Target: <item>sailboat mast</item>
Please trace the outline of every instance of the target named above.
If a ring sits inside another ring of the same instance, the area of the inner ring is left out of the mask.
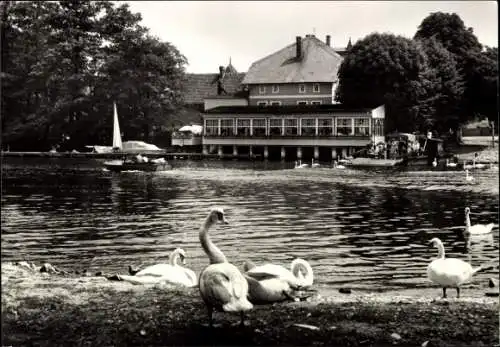
[[[118,118],[116,103],[115,102],[113,103],[114,107],[114,115],[113,134],[113,148],[117,148],[121,150],[122,148],[122,142],[121,135]]]

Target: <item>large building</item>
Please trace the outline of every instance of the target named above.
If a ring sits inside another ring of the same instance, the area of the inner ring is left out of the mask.
[[[297,35],[296,42],[268,56],[253,63],[241,83],[247,87],[249,93],[248,98],[250,106],[264,106],[307,105],[330,104],[335,103],[335,91],[338,84],[338,71],[343,59],[330,45],[330,35],[326,36],[326,40],[324,43],[313,35],[307,35],[303,38]]]
[[[284,160],[310,160],[314,158],[323,161],[346,157],[372,143],[384,142],[384,128],[385,110],[383,105],[375,105],[370,108],[348,109],[335,102],[335,95],[338,84],[338,71],[345,55],[350,47],[340,50],[331,47],[331,39],[328,34],[324,43],[312,34],[304,37],[297,36],[295,42],[253,63],[245,75],[239,74],[229,66],[225,68],[221,67],[218,75],[208,77],[192,76],[192,90],[187,99],[201,110],[203,121],[203,132],[201,140],[204,153],[217,153],[221,156],[260,156],[264,158],[280,158]]]
[[[344,158],[356,151],[372,143],[384,142],[384,122],[385,114],[384,105],[375,108],[345,109],[342,105],[336,104],[324,105],[272,106],[267,107],[251,106],[222,106],[214,108],[205,112],[204,117],[203,152],[207,154],[216,152],[222,157],[226,155],[243,155],[279,158],[286,160],[304,159],[309,161],[313,158],[325,161],[338,158]]]

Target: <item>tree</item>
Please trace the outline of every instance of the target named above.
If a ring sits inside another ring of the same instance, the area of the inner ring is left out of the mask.
[[[421,40],[434,38],[442,44],[454,57],[465,84],[460,106],[457,112],[458,123],[462,124],[472,119],[485,112],[484,107],[489,108],[488,113],[496,112],[496,105],[494,110],[490,105],[494,105],[491,101],[485,102],[483,97],[481,88],[491,86],[497,83],[492,80],[497,60],[487,59],[488,55],[484,54],[482,45],[474,34],[472,28],[467,28],[461,18],[456,14],[438,12],[431,14],[422,21],[414,37],[416,39]],[[488,101],[492,98],[488,96]],[[494,92],[496,95],[496,88]]]
[[[339,70],[339,85],[336,100],[349,106],[371,107],[386,104],[386,130],[412,131],[421,117],[418,101],[422,92],[421,78],[426,68],[426,60],[425,55],[418,45],[413,41],[400,36],[389,34],[374,33],[356,42],[343,61]]]
[[[420,125],[428,129],[433,129],[438,131],[438,133],[442,133],[450,129],[456,130],[460,105],[464,90],[464,84],[453,55],[449,51],[444,48],[442,44],[434,38],[424,39],[417,41],[426,56],[426,69],[422,76],[422,91],[420,103],[420,107],[425,116]]]
[[[123,126],[124,131],[131,131],[130,138],[147,139],[156,132],[163,131],[170,113],[177,108],[180,82],[186,60],[173,46],[149,35],[147,29],[139,25],[141,18],[139,14],[131,13],[127,4],[117,7],[110,1],[91,2],[74,0],[55,2],[2,2],[2,141],[15,149],[47,149],[65,139],[68,149],[77,148],[90,143],[110,143],[112,124],[112,103],[116,100],[119,105],[120,116],[126,117]]]

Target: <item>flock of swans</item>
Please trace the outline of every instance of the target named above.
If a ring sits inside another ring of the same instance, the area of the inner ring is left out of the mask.
[[[214,244],[209,236],[209,229],[216,224],[228,224],[223,208],[213,208],[206,218],[199,232],[199,239],[201,246],[208,258],[209,265],[202,270],[199,277],[191,270],[184,266],[186,257],[184,250],[177,248],[170,255],[168,264],[158,264],[147,267],[135,273],[129,268],[130,275],[117,275],[118,279],[135,284],[147,284],[163,282],[189,287],[199,287],[200,296],[208,309],[209,325],[213,326],[213,311],[234,312],[241,314],[241,325],[243,325],[245,312],[252,309],[254,304],[267,304],[289,300],[297,300],[299,291],[306,291],[312,286],[314,281],[313,270],[308,262],[299,258],[293,260],[289,269],[272,263],[257,265],[249,261],[245,261],[242,272],[227,259],[223,252]],[[479,271],[496,265],[474,268],[467,262],[454,258],[445,258],[444,246],[439,238],[434,238],[430,241],[438,250],[438,258],[432,261],[427,268],[427,275],[429,280],[442,287],[445,298],[447,288],[455,288],[459,298],[461,285],[470,281],[473,275]],[[465,207],[465,233],[472,235],[479,235],[491,233],[495,223],[470,225],[470,207]]]
[[[316,162],[315,162],[314,158],[312,159],[311,160],[311,164],[304,163],[303,164],[301,160],[295,161],[295,165],[294,167],[295,169],[314,168],[320,168],[321,166],[322,165]],[[340,162],[343,162],[343,160],[337,161],[336,159],[333,163],[333,168],[339,169],[343,169],[347,168]]]

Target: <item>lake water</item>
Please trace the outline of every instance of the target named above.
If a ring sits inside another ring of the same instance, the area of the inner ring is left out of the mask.
[[[249,259],[259,264],[267,261],[288,266],[294,257],[301,257],[309,261],[314,270],[316,284],[321,288],[346,286],[359,289],[381,290],[432,286],[425,278],[426,265],[438,254],[427,242],[437,236],[444,242],[447,256],[464,259],[476,266],[498,258],[498,227],[488,236],[467,241],[464,237],[464,207],[470,206],[472,223],[498,223],[498,170],[472,171],[475,183],[466,183],[464,171],[437,171],[427,168],[419,170],[367,170],[319,168],[293,170],[293,164],[231,161],[174,161],[172,171],[152,173],[135,172],[113,173],[102,170],[102,161],[88,159],[4,158],[2,174],[2,261],[30,260],[37,263],[48,262],[67,269],[127,273],[128,265],[143,266],[166,260],[168,253],[178,246],[186,249],[188,265],[198,273],[208,262],[198,242],[198,230],[212,206],[223,206],[231,225],[217,226],[210,231],[212,239],[233,263],[241,268],[244,261]],[[479,273],[474,282],[484,284],[487,278],[498,275],[498,269]]]

